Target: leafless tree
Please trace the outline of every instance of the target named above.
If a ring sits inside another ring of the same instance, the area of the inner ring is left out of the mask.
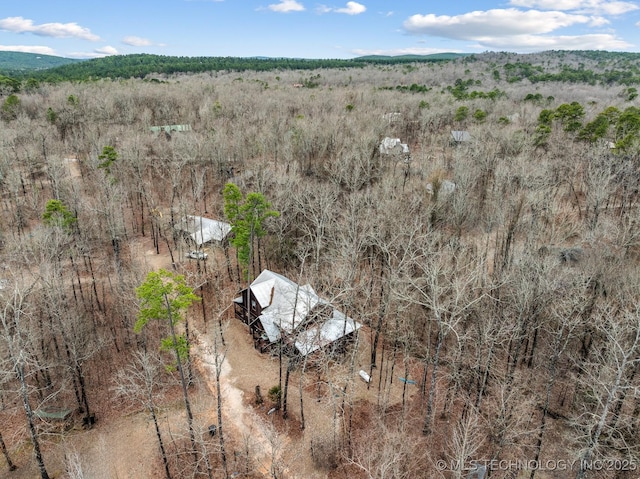
[[[354,441],[353,455],[347,458],[347,462],[364,472],[368,479],[411,478],[424,474],[424,461],[427,453],[427,449],[420,439],[413,441],[406,441],[406,432],[402,430],[397,430],[379,421],[376,426],[367,431],[364,436]]]
[[[443,348],[450,334],[457,338],[460,325],[474,304],[480,300],[483,294],[478,282],[478,266],[472,262],[463,263],[453,267],[449,261],[451,251],[446,248],[435,250],[432,243],[425,241],[416,244],[412,254],[407,257],[406,264],[402,265],[404,287],[396,292],[400,300],[411,302],[424,308],[428,316],[424,318],[425,324],[420,326],[427,328],[433,322],[435,334],[431,364],[431,374],[423,430],[424,434],[431,434],[436,391],[436,387]]]
[[[618,428],[619,416],[623,414],[623,409],[617,407],[618,402],[627,389],[636,389],[638,385],[631,382],[640,359],[638,353],[640,346],[640,312],[634,308],[625,308],[618,312],[616,308],[606,308],[598,319],[597,328],[604,341],[603,348],[595,353],[582,382],[583,392],[594,401],[585,403],[580,415],[576,417],[576,422],[581,432],[579,439],[582,446],[579,452],[580,462],[575,478],[580,479],[587,477],[591,462],[606,450],[606,443],[618,444],[621,454],[629,454],[634,449],[633,445],[627,442],[624,431]]]
[[[19,395],[22,402],[30,436],[34,451],[34,455],[41,479],[50,479],[45,465],[40,444],[40,437],[36,427],[36,419],[34,411],[31,405],[31,386],[28,379],[41,367],[37,364],[37,359],[33,354],[32,342],[34,333],[29,326],[29,305],[27,301],[28,296],[33,292],[34,282],[27,283],[15,282],[12,286],[13,290],[3,291],[2,300],[3,306],[0,318],[5,346],[8,352],[8,359],[19,383]],[[14,281],[21,279],[15,278]]]
[[[164,468],[166,478],[171,479],[169,460],[160,428],[157,415],[157,402],[162,400],[163,372],[164,367],[159,357],[155,357],[148,352],[136,352],[131,364],[117,373],[113,389],[118,396],[140,404],[147,410],[153,422]]]
[[[466,415],[460,418],[455,427],[448,441],[448,447],[450,456],[453,464],[457,465],[453,472],[453,478],[461,479],[470,465],[472,464],[474,459],[478,459],[475,455],[479,451],[486,439],[485,433],[480,423],[480,418],[476,410],[471,409],[467,411]]]

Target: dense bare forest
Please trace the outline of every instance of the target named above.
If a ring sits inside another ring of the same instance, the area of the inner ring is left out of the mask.
[[[633,478],[640,458],[640,279],[638,273],[640,166],[640,115],[635,88],[617,83],[514,80],[513,73],[537,65],[550,69],[571,66],[603,71],[626,68],[621,59],[591,61],[558,52],[528,56],[487,54],[447,62],[293,71],[208,73],[50,85],[42,84],[2,98],[0,177],[2,187],[0,429],[3,477],[97,477],[72,441],[88,443],[96,430],[106,431],[120,418],[143,417],[154,446],[150,455],[138,458],[149,477],[358,477],[369,478],[466,477],[471,469],[500,478]],[[356,343],[339,354],[318,354],[307,362],[253,350],[249,334],[233,315],[232,298],[265,268],[307,284],[363,325]],[[244,194],[260,192],[278,214],[268,218],[244,269],[233,246],[211,246],[206,262],[184,259],[190,247],[173,227],[186,214],[225,220],[223,189],[231,182]],[[231,360],[231,376],[244,365],[260,376],[261,358],[278,371],[279,380],[244,390],[244,405],[269,422],[269,468],[258,465],[258,446],[233,427],[220,377]],[[166,299],[156,319],[179,312],[187,348],[176,340],[173,320],[139,323],[146,293]],[[164,293],[146,291],[156,256],[165,258],[175,303]],[[327,435],[308,425],[315,404],[327,405]],[[379,148],[385,138],[399,139],[410,151]],[[150,126],[190,125],[189,131],[151,132]],[[232,361],[243,340],[253,353]],[[185,415],[173,422],[163,419],[171,407]],[[190,399],[204,396],[212,400],[191,408]],[[286,454],[294,442],[306,445],[295,454]],[[363,382],[357,371],[365,370],[371,382]]]

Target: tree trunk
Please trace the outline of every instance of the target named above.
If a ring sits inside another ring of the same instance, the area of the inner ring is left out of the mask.
[[[380,309],[378,315],[378,320],[376,325],[374,338],[372,343],[371,352],[370,377],[372,376],[373,370],[376,366],[377,347],[382,328],[383,321],[387,311],[389,300],[389,290],[384,288],[384,274],[386,263],[385,259],[381,256],[381,267],[380,296],[381,300],[380,305]]]
[[[166,479],[172,479],[171,476],[169,467],[168,460],[160,430],[156,414],[155,413],[155,408],[153,404],[153,396],[149,393],[148,400],[148,408],[152,418],[154,425],[156,435],[159,445],[164,468],[165,472]]]
[[[34,449],[34,453],[36,461],[40,474],[41,479],[50,479],[46,469],[40,447],[38,435],[34,422],[34,414],[29,402],[28,393],[28,389],[24,372],[24,365],[18,364],[16,367],[16,371],[20,384],[20,391],[23,403],[25,414],[27,419],[30,436]]]
[[[283,419],[287,419],[288,416],[287,405],[288,390],[290,374],[294,366],[294,361],[290,359],[288,361],[285,378],[283,397],[283,411],[282,415]]]
[[[12,461],[9,454],[1,433],[0,431],[0,448],[7,462],[8,467],[10,471],[13,471],[17,469],[17,467]]]
[[[432,374],[431,378],[426,410],[425,419],[422,431],[424,435],[429,435],[431,432],[432,424],[433,408],[435,399],[436,379],[439,363],[439,357],[444,338],[444,335],[442,331],[442,325],[439,325],[438,338],[433,361]]]
[[[196,465],[198,462],[198,454],[196,445],[195,432],[193,426],[193,416],[188,393],[187,382],[183,368],[178,348],[177,338],[173,321],[173,315],[168,297],[164,293],[165,302],[167,309],[169,323],[173,346],[176,358],[177,368],[179,373],[187,417],[190,440],[192,447],[192,452]]]
[[[222,402],[220,378],[221,372],[221,364],[224,359],[220,360],[218,355],[217,342],[217,338],[214,337],[214,356],[216,371],[215,370],[216,382],[217,406],[217,414],[218,426],[217,430],[219,441],[221,458],[223,465],[225,479],[229,477],[224,438],[224,434],[222,426]]]

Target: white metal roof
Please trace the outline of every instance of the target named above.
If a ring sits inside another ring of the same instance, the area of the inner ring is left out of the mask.
[[[455,142],[466,142],[471,140],[471,136],[469,132],[467,131],[461,131],[453,130],[452,129],[451,134]]]
[[[268,270],[264,270],[251,284],[251,291],[262,308],[262,316],[266,316],[265,321],[277,325],[279,329],[290,333],[305,320],[309,313],[321,300],[310,285],[299,286],[288,278]],[[264,326],[266,322],[262,321]]]
[[[263,309],[259,318],[269,342],[273,343],[279,339],[282,333],[291,334],[306,320],[308,315],[317,305],[330,304],[318,296],[309,284],[301,286],[286,277],[265,269],[251,284],[250,288],[253,295]],[[332,307],[332,317],[321,324],[302,331],[296,337],[295,346],[304,356],[360,328],[362,325]]]
[[[295,345],[299,352],[304,356],[324,347],[341,338],[355,331],[361,327],[361,324],[348,317],[343,313],[334,309],[332,318],[327,320],[319,326],[315,326],[299,333],[295,342]]]
[[[259,318],[259,320],[262,325],[266,335],[270,343],[277,341],[280,337],[280,330],[276,324],[276,320],[273,315],[268,313],[262,314]]]
[[[186,215],[180,222],[176,224],[176,228],[187,233],[198,246],[213,241],[221,242],[227,237],[231,230],[231,225],[225,222],[199,216]]]
[[[400,146],[402,153],[409,154],[409,148],[407,144],[401,142],[400,138],[395,138],[385,137],[379,146],[379,150],[381,154],[385,154],[388,155],[393,153],[396,146]]]

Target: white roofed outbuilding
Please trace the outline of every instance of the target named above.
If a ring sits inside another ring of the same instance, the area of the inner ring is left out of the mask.
[[[175,224],[175,228],[185,234],[198,247],[208,243],[223,243],[231,232],[231,225],[225,222],[200,216],[187,215]]]

